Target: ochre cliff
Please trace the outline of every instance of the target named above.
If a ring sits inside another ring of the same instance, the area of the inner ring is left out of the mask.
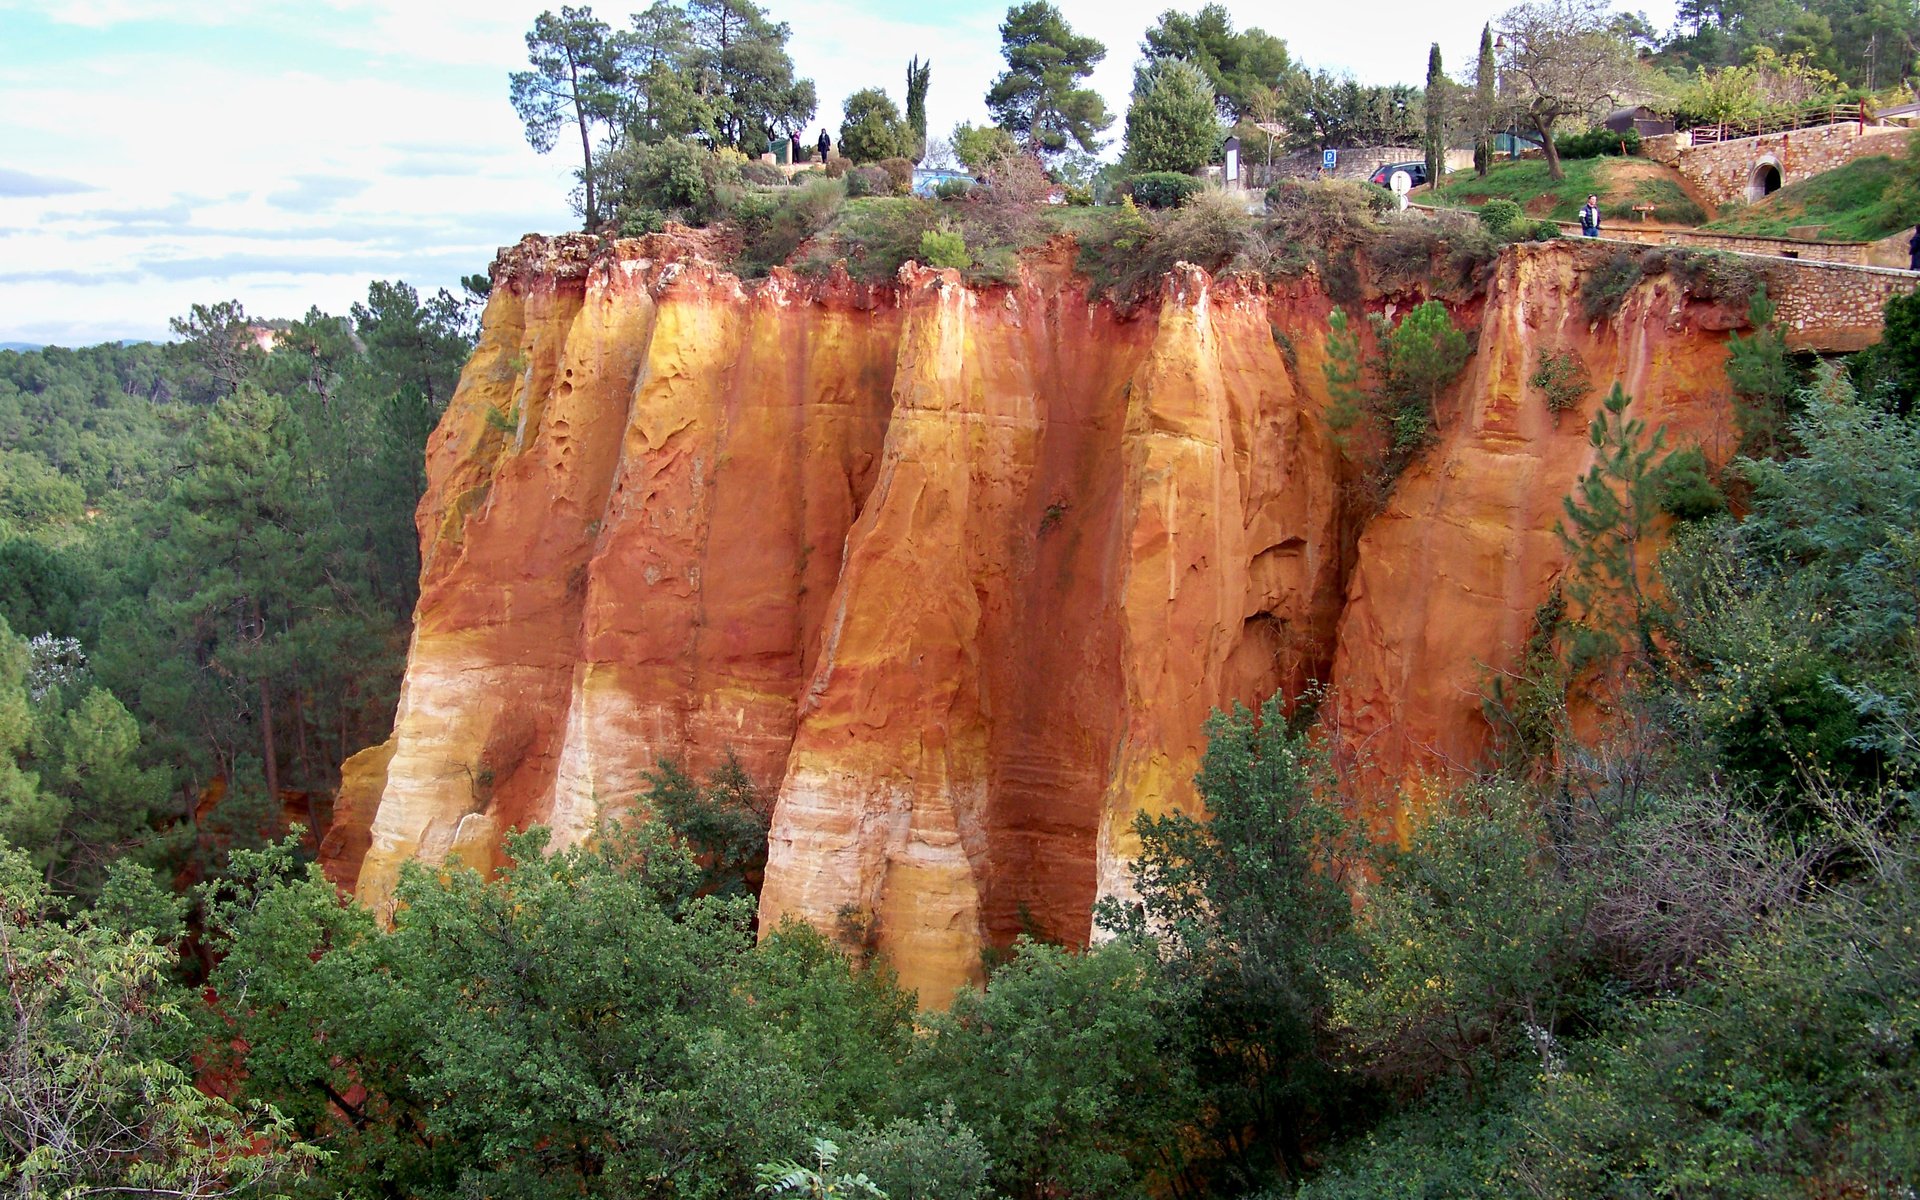
[[[978,975],[981,949],[1031,927],[1082,942],[1096,895],[1126,893],[1134,814],[1190,805],[1206,713],[1219,704],[1329,683],[1329,726],[1389,780],[1472,763],[1486,745],[1478,695],[1487,670],[1509,662],[1563,557],[1552,529],[1561,498],[1592,459],[1580,417],[1554,419],[1524,381],[1542,350],[1575,349],[1598,381],[1624,378],[1643,417],[1723,456],[1729,440],[1720,340],[1663,278],[1640,287],[1616,320],[1591,327],[1580,314],[1573,251],[1520,248],[1503,256],[1486,301],[1460,310],[1480,347],[1445,401],[1438,440],[1364,524],[1323,418],[1326,299],[1314,277],[1253,286],[1182,268],[1136,313],[1094,301],[1057,259],[1032,262],[1017,287],[967,288],[954,273],[909,268],[885,287],[783,275],[749,286],[661,242],[526,241],[498,261],[482,339],[429,449],[421,601],[393,740],[350,763],[326,856],[331,872],[381,908],[406,858],[494,863],[506,828],[540,822],[574,842],[643,789],[642,774],[664,755],[702,770],[732,750],[776,799],[761,921],[797,917],[877,947],[930,1003]]]

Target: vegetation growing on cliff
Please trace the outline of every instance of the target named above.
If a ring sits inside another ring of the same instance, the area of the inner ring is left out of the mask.
[[[412,509],[424,485],[423,448],[472,343],[472,313],[446,293],[424,298],[405,285],[376,282],[348,318],[317,312],[269,331],[277,351],[262,352],[258,329],[237,305],[196,306],[178,344],[0,354],[0,429],[11,449],[0,460],[0,590],[0,758],[14,774],[0,805],[0,834],[31,852],[45,878],[66,894],[93,896],[114,860],[142,861],[169,871],[217,869],[231,837],[256,840],[284,803],[320,828],[343,755],[381,738],[390,725],[419,568]]]

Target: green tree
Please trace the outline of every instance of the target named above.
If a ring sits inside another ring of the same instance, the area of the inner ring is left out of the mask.
[[[917,164],[926,155],[928,132],[926,102],[930,81],[931,61],[923,62],[916,55],[908,64],[906,88],[906,120],[913,139],[913,150],[909,157]]]
[[[416,289],[402,281],[371,281],[366,304],[354,303],[350,310],[355,330],[363,344],[372,385],[378,392],[394,395],[410,391],[420,397],[437,418],[449,402],[477,333],[471,312],[444,288],[424,300]]]
[[[614,46],[610,27],[593,17],[591,7],[562,7],[557,17],[550,11],[542,12],[525,38],[531,69],[510,74],[510,98],[533,148],[542,155],[552,150],[561,130],[570,125],[578,130],[582,155],[583,216],[586,228],[593,229],[599,217],[594,151],[595,130],[614,117],[617,94],[614,84]]]
[[[1550,177],[1557,181],[1565,177],[1554,141],[1554,127],[1563,120],[1590,118],[1616,102],[1637,77],[1628,45],[1612,27],[1607,12],[1572,0],[1533,0],[1508,10],[1500,19],[1508,54],[1500,74],[1518,119],[1537,136],[1544,149]]]
[[[42,633],[57,637],[72,637],[78,633],[82,606],[93,590],[82,564],[86,557],[70,548],[55,549],[32,537],[0,537],[0,621],[29,635]]]
[[[1279,97],[1279,117],[1289,130],[1289,144],[1296,150],[1396,144],[1419,138],[1421,102],[1419,90],[1405,85],[1371,86],[1322,70],[1297,72],[1290,75]]]
[[[1213,160],[1221,142],[1212,86],[1199,68],[1178,59],[1143,66],[1136,72],[1133,97],[1126,119],[1125,157],[1129,167],[1137,171],[1168,171],[1191,173]]]
[[[647,809],[676,833],[703,867],[703,892],[728,896],[757,895],[765,866],[772,807],[770,798],[754,785],[732,752],[708,776],[704,784],[697,784],[677,763],[663,760],[643,776],[647,787],[641,798]]]
[[[179,352],[191,369],[190,387],[208,401],[231,395],[256,373],[266,358],[254,335],[252,323],[239,301],[226,301],[208,305],[192,305],[187,316],[169,320],[171,331],[180,339]]]
[[[986,103],[997,124],[1019,138],[1030,153],[1056,156],[1074,145],[1090,153],[1099,149],[1098,135],[1113,123],[1098,92],[1081,84],[1105,56],[1105,46],[1094,38],[1076,34],[1057,8],[1046,0],[1034,0],[1011,7],[1001,27],[1002,53],[1008,64],[987,95]]]
[[[1650,572],[1651,534],[1663,515],[1660,502],[1663,480],[1657,468],[1666,448],[1664,427],[1649,434],[1644,422],[1626,414],[1632,400],[1617,381],[1589,426],[1589,441],[1596,454],[1596,463],[1577,481],[1574,492],[1563,499],[1564,519],[1556,523],[1556,532],[1570,557],[1567,593],[1579,606],[1578,619],[1645,664],[1654,659],[1657,610]]]
[[[1383,854],[1378,884],[1369,888],[1358,924],[1363,970],[1334,982],[1333,1024],[1353,1039],[1369,1070],[1399,1084],[1425,1085],[1442,1072],[1457,1073],[1473,1098],[1504,1065],[1546,1046],[1576,1010],[1579,977],[1590,944],[1584,930],[1586,896],[1581,886],[1560,877],[1539,799],[1508,784],[1447,797],[1413,834],[1406,852]]]
[[[1469,341],[1455,326],[1444,304],[1430,299],[1410,310],[1383,338],[1385,375],[1383,384],[1388,400],[1396,406],[1392,414],[1392,439],[1395,449],[1406,450],[1425,443],[1435,424],[1434,414],[1440,392],[1461,372],[1473,350]]]
[[[1485,177],[1492,163],[1494,150],[1494,137],[1498,123],[1497,104],[1497,66],[1495,56],[1495,45],[1491,23],[1483,26],[1476,69],[1473,113],[1474,135],[1473,139],[1475,172],[1478,177]]]
[[[1423,145],[1426,162],[1427,177],[1432,186],[1439,186],[1445,177],[1445,164],[1447,121],[1446,99],[1450,83],[1443,70],[1440,48],[1437,42],[1431,44],[1427,68],[1425,99],[1425,130]]]
[[[1018,156],[1021,152],[1020,145],[1007,130],[994,125],[978,127],[963,122],[954,129],[951,139],[955,155],[976,176],[990,175],[997,166]]]
[[[907,1067],[910,1095],[929,1105],[948,1098],[991,1153],[997,1191],[1022,1200],[1144,1197],[1146,1174],[1177,1147],[1181,1124],[1192,1116],[1192,1077],[1171,1043],[1175,996],[1150,953],[1124,941],[1076,952],[1020,940],[1010,961],[993,973],[984,992],[963,989],[948,1012],[926,1016],[927,1035],[915,1046]]]
[[[754,1167],[803,1144],[810,1128],[851,1121],[895,1075],[910,1031],[911,1004],[884,971],[853,966],[814,931],[782,928],[755,948],[749,900],[701,895],[701,868],[659,825],[604,827],[591,845],[547,854],[544,830],[513,838],[506,868],[491,876],[460,866],[405,870],[389,935],[314,870],[297,870],[289,844],[237,855],[234,873],[208,900],[216,948],[219,1046],[236,1057],[226,1068],[247,1094],[272,1098],[310,1139],[334,1152],[338,1183],[377,1178],[397,1194],[644,1197],[749,1195]]]
[[[797,77],[787,46],[792,32],[786,23],[772,21],[766,11],[750,0],[688,0],[687,6],[695,51],[693,65],[705,81],[700,89],[707,97],[719,142],[755,156],[763,151],[774,134],[798,132],[814,116],[818,105],[814,82]]]
[[[1749,334],[1729,336],[1726,372],[1735,396],[1735,416],[1740,435],[1740,452],[1750,457],[1774,457],[1784,452],[1790,402],[1798,389],[1799,380],[1788,355],[1784,335],[1775,322],[1776,307],[1767,297],[1764,286],[1755,293],[1748,310]]]
[[[231,1104],[196,1088],[184,1041],[192,995],[169,981],[173,952],[148,931],[127,932],[87,912],[69,918],[24,855],[0,845],[0,963],[8,1036],[0,1047],[0,1188],[22,1197],[118,1195],[212,1198],[239,1195],[280,1196],[314,1163],[316,1152],[295,1139],[287,1122],[268,1107]]]
[[[630,143],[653,144],[670,139],[697,137],[710,140],[716,136],[712,106],[702,89],[692,22],[685,8],[674,0],[655,0],[646,10],[631,15],[632,28],[614,36],[620,101],[618,123],[622,138]]]
[[[1202,1088],[1199,1121],[1224,1182],[1245,1190],[1278,1168],[1294,1180],[1306,1172],[1309,1127],[1341,1088],[1327,1031],[1332,981],[1352,969],[1352,911],[1346,873],[1360,862],[1359,831],[1323,797],[1331,784],[1327,763],[1275,696],[1256,715],[1241,706],[1209,718],[1205,756],[1196,783],[1209,819],[1177,813],[1135,821],[1142,848],[1131,871],[1141,904],[1129,912],[1110,902],[1098,914],[1103,926],[1135,937],[1158,936],[1161,955],[1182,990],[1191,1027],[1187,1050]]]
[[[1343,310],[1330,315],[1326,358],[1323,368],[1333,400],[1325,418],[1344,454],[1365,467],[1368,478],[1380,496],[1432,436],[1435,426],[1438,395],[1461,372],[1472,353],[1472,344],[1455,326],[1443,302],[1429,300],[1413,308],[1396,323],[1376,314],[1370,318],[1378,353],[1369,355]]]
[[[1140,50],[1150,65],[1171,60],[1183,61],[1199,68],[1208,78],[1222,117],[1231,122],[1268,118],[1255,110],[1285,83],[1294,70],[1285,41],[1258,28],[1236,31],[1229,11],[1221,4],[1211,2],[1192,15],[1168,10],[1146,32]]]
[[[856,163],[867,163],[889,158],[910,157],[913,133],[886,92],[876,88],[866,88],[852,93],[845,102],[845,116],[840,128],[839,146],[842,154]]]

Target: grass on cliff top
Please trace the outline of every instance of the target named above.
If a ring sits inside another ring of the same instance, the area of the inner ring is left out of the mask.
[[[1545,159],[1525,159],[1495,164],[1483,179],[1468,172],[1454,172],[1445,184],[1426,193],[1430,201],[1441,206],[1477,208],[1492,199],[1507,199],[1520,205],[1530,217],[1574,221],[1589,194],[1599,195],[1605,220],[1619,222],[1638,220],[1634,204],[1653,203],[1652,219],[1666,225],[1694,225],[1706,220],[1707,214],[1687,196],[1674,171],[1645,159],[1608,157],[1563,160],[1564,180],[1551,180]]]
[[[1827,241],[1873,241],[1902,231],[1920,221],[1920,180],[1913,179],[1913,167],[1886,156],[1872,156],[1788,185],[1760,201],[1738,207],[1704,228],[1713,232],[1775,237],[1798,236]]]

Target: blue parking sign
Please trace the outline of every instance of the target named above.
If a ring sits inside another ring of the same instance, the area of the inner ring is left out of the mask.
[[[1323,169],[1330,171],[1335,169],[1337,160],[1337,150],[1331,148],[1323,150]]]

